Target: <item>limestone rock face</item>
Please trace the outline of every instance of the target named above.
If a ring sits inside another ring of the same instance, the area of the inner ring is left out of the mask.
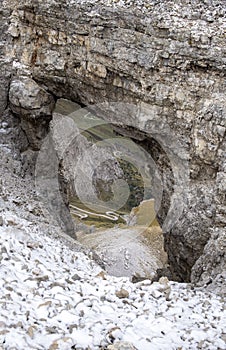
[[[0,114],[2,114],[6,108],[7,106],[7,99],[8,89],[10,78],[11,69],[12,61],[12,57],[5,57],[5,49],[11,42],[11,37],[8,32],[8,19],[10,15],[10,11],[9,6],[5,5],[6,6],[2,6],[0,14],[0,20],[1,24],[0,31],[0,82]]]
[[[19,3],[7,0],[3,4],[3,23],[7,23],[7,17],[11,12],[7,41],[7,45],[4,50],[4,64],[11,61],[11,74],[17,76],[25,75],[33,79],[58,98],[62,97],[86,104],[114,101],[121,101],[136,104],[138,112],[147,104],[152,112],[145,119],[140,112],[132,116],[129,112],[116,119],[114,111],[110,111],[108,103],[101,110],[106,119],[135,139],[140,132],[143,138],[143,145],[147,146],[161,173],[164,190],[162,209],[159,213],[159,221],[163,223],[171,202],[174,185],[168,150],[163,150],[164,134],[161,140],[157,138],[159,130],[169,127],[173,136],[171,140],[179,139],[189,161],[190,182],[186,188],[182,199],[186,204],[181,217],[165,234],[165,245],[169,256],[169,260],[179,278],[185,280],[204,281],[202,266],[208,266],[208,272],[213,266],[208,257],[208,247],[212,247],[218,257],[218,249],[214,243],[215,234],[224,237],[226,208],[225,199],[225,117],[225,74],[226,62],[225,25],[226,17],[224,0],[203,1],[143,1],[139,4],[126,5],[127,1],[118,3],[113,1],[68,1],[54,0],[41,1],[23,0]],[[225,258],[222,253],[219,261],[215,260],[217,274],[223,273]],[[1,93],[1,108],[5,109],[7,92],[7,87]],[[177,160],[183,159],[184,155],[178,152]],[[36,148],[36,143],[32,140],[31,144]],[[4,77],[4,68],[0,73]]]
[[[226,296],[226,288],[225,284],[226,276],[225,265],[226,237],[224,228],[220,228],[213,230],[211,237],[205,247],[203,253],[200,257],[196,262],[192,270],[192,280],[200,285],[205,284],[209,290],[213,290],[212,281],[216,282],[215,283],[215,289],[219,291],[222,295]]]
[[[11,81],[9,93],[9,98],[10,106],[11,110],[21,118],[21,125],[27,136],[30,145],[33,149],[37,150],[40,148],[40,144],[46,133],[48,129],[48,125],[52,115],[52,111],[54,106],[54,99],[52,95],[48,93],[35,82],[35,81],[28,77],[19,77],[21,78],[16,78]]]
[[[9,97],[11,108],[16,114],[23,115],[28,115],[34,118],[38,117],[42,115],[47,115],[47,116],[51,115],[53,103],[53,97],[49,94],[30,78],[26,77],[21,77],[13,80],[12,81],[10,86]]]

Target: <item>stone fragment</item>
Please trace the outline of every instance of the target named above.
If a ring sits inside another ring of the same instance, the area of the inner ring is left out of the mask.
[[[73,281],[76,281],[81,280],[81,277],[77,274],[75,274],[71,277]]]
[[[72,338],[68,337],[63,337],[54,341],[53,342],[48,349],[48,350],[65,349],[71,349],[72,347],[73,342]]]
[[[7,218],[7,226],[17,226],[18,225],[18,221],[15,217],[11,216],[12,217]]]
[[[106,280],[106,275],[104,271],[100,271],[102,272],[98,273],[96,277],[103,278],[101,279]]]
[[[36,249],[40,247],[40,246],[39,242],[33,241],[28,241],[27,243],[27,247],[31,249]]]
[[[9,97],[10,107],[12,112],[20,116],[21,120],[21,125],[26,134],[31,147],[35,150],[38,150],[40,147],[42,139],[44,138],[48,130],[48,125],[51,118],[53,109],[55,104],[53,96],[48,93],[33,80],[28,77],[21,76],[12,80],[9,91]]]
[[[108,346],[107,349],[110,350],[136,350],[137,348],[132,344],[128,342],[118,341],[120,342],[116,342],[113,344]]]
[[[95,75],[96,75],[101,78],[105,78],[107,74],[107,72],[106,67],[100,64],[95,64],[91,62],[89,62],[87,68],[87,70]]]
[[[47,281],[49,280],[49,276],[47,275],[43,275],[45,276],[40,276],[36,277],[36,279],[38,282],[42,282]]]
[[[159,290],[165,294],[166,300],[169,300],[170,293],[171,291],[171,287],[169,283],[169,281],[167,277],[161,277],[159,280],[160,287]]]
[[[226,333],[222,333],[221,337],[222,341],[224,341],[226,344]]]
[[[19,29],[16,24],[11,24],[9,28],[9,33],[12,37],[16,38],[19,37],[20,33]]]
[[[122,332],[121,331],[120,327],[116,326],[117,327],[114,327],[110,329],[109,329],[108,333],[108,337],[111,341],[117,339],[115,338],[119,338]]]
[[[126,290],[122,288],[123,289],[121,289],[115,293],[117,297],[121,299],[126,298],[130,297],[129,296],[129,292]]]
[[[30,117],[34,119],[43,116],[50,116],[52,112],[54,105],[54,100],[52,96],[48,93],[33,80],[31,78],[22,76],[14,79],[10,84],[9,99],[11,108],[14,113],[21,115]]]
[[[35,327],[31,326],[30,326],[27,331],[27,333],[30,337],[31,338],[33,339],[34,337],[34,333]]]

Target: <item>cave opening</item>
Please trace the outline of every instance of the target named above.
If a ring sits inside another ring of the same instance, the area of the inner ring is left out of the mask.
[[[102,257],[106,264],[108,272],[114,275],[132,276],[152,278],[157,270],[166,269],[168,265],[161,226],[165,219],[170,205],[170,197],[173,187],[173,174],[169,159],[163,149],[157,141],[134,127],[124,127],[107,122],[92,111],[84,108],[78,112],[80,106],[76,106],[73,102],[60,99],[53,114],[53,124],[55,116],[63,115],[63,120],[67,116],[76,116],[77,120],[81,117],[82,122],[77,131],[76,137],[71,139],[64,151],[64,156],[61,162],[61,174],[66,180],[67,193],[71,215],[76,228],[76,235],[78,240],[87,247],[93,249]],[[139,261],[131,264],[132,259],[137,253]],[[90,125],[90,120],[98,120],[97,125]],[[142,267],[141,259],[145,261],[146,267]],[[88,126],[84,125],[87,117]],[[127,250],[130,258],[126,257]],[[124,149],[124,142],[128,143]],[[140,249],[140,245],[147,247]],[[119,252],[113,254],[111,250]],[[118,201],[116,207],[114,200]]]

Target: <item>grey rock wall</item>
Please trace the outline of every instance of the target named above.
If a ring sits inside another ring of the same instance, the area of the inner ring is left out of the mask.
[[[140,108],[147,102],[155,112],[152,121],[143,122],[139,117],[133,118],[128,114],[120,120],[114,120],[114,114],[105,113],[105,118],[118,125],[129,124],[131,138],[139,130],[145,135],[155,138],[155,131],[152,125],[167,125],[179,140],[189,157],[190,182],[185,194],[186,208],[182,216],[169,232],[165,232],[165,243],[171,264],[179,278],[189,280],[192,270],[192,280],[210,284],[209,277],[213,280],[221,275],[225,266],[225,258],[221,248],[225,239],[225,214],[226,210],[225,197],[225,115],[226,111],[225,100],[226,37],[225,29],[226,23],[225,0],[201,1],[143,1],[142,4],[120,6],[117,2],[109,1],[109,7],[101,1],[43,1],[22,0],[19,4],[9,0],[4,2],[2,13],[10,6],[11,10],[8,45],[5,53],[8,60],[13,61],[12,74],[31,77],[45,89],[56,97],[64,97],[87,105],[107,101],[120,101],[134,103]],[[208,247],[214,247],[211,259],[216,266],[209,262]],[[170,185],[165,180],[165,192],[170,194]],[[218,234],[220,244],[213,244]],[[164,221],[164,212],[159,219]],[[108,111],[107,104],[103,111]]]
[[[0,11],[0,20],[1,24],[0,31],[0,114],[2,114],[6,108],[7,106],[7,93],[9,86],[11,67],[10,69],[12,62],[12,57],[6,57],[5,52],[5,46],[10,45],[11,39],[11,37],[8,32],[8,24],[10,16],[10,11],[7,7],[2,7]]]
[[[9,101],[11,110],[14,114],[19,116],[21,120],[21,126],[27,136],[30,147],[34,150],[39,150],[42,142],[48,131],[48,126],[52,116],[52,112],[55,104],[53,96],[40,87],[35,81],[28,77],[22,77],[16,79],[12,79],[10,86],[9,93]]]

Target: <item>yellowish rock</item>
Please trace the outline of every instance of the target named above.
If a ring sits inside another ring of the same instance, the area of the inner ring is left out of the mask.
[[[121,299],[126,298],[130,297],[129,296],[129,292],[126,290],[122,288],[123,289],[121,289],[115,293],[117,297]]]

